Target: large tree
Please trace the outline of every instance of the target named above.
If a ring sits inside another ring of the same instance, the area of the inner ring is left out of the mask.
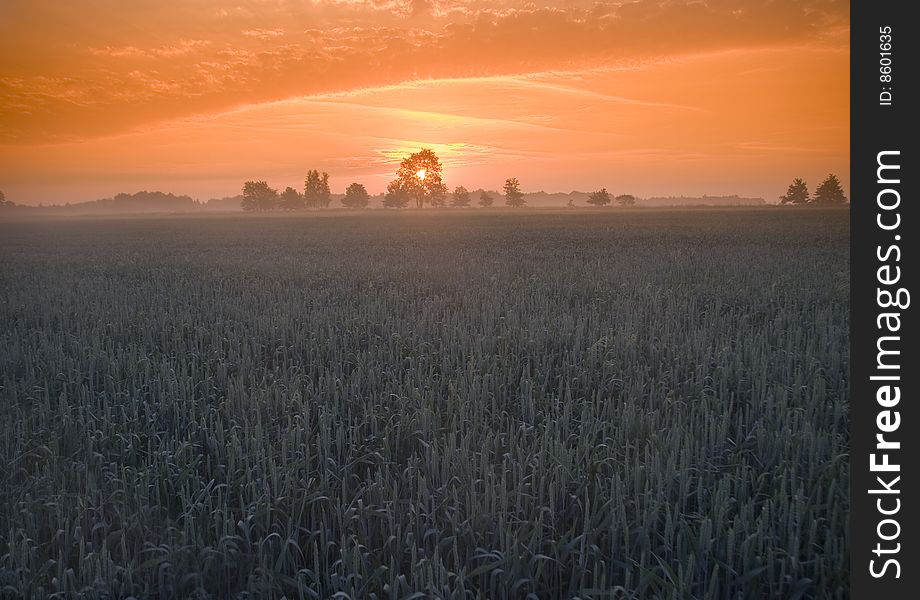
[[[303,196],[295,189],[289,186],[280,194],[278,203],[279,207],[284,210],[299,210],[303,209],[305,204]]]
[[[517,178],[510,178],[506,180],[503,188],[506,205],[514,207],[520,207],[525,205],[524,195],[520,189],[520,184]]]
[[[243,210],[252,211],[265,211],[274,209],[276,207],[278,198],[278,191],[268,186],[267,182],[263,181],[248,181],[244,183],[243,192],[243,198],[241,202],[241,206]]]
[[[471,197],[469,192],[464,186],[457,186],[453,192],[451,205],[455,207],[469,207],[471,202]]]
[[[364,208],[368,206],[369,202],[369,195],[364,186],[359,183],[351,183],[346,190],[345,196],[342,200],[342,204],[349,208]]]
[[[481,207],[491,207],[494,202],[493,198],[487,191],[481,191],[480,196],[478,203]]]
[[[387,208],[405,208],[409,203],[411,199],[411,195],[410,191],[403,187],[398,179],[389,183],[383,201],[383,206]]]
[[[616,196],[615,201],[621,206],[634,206],[636,203],[636,199],[634,195],[628,194],[623,194]]]
[[[828,205],[841,204],[845,204],[847,200],[846,196],[836,175],[830,174],[816,189],[813,202],[816,204]]]
[[[786,193],[780,197],[781,204],[807,204],[809,201],[809,194],[807,184],[800,178],[795,178],[788,188]]]
[[[442,174],[443,168],[436,154],[430,149],[423,149],[418,152],[411,154],[401,162],[396,174],[398,185],[408,193],[410,197],[415,198],[417,208],[422,208],[427,204],[437,206],[441,200],[446,200],[447,190],[442,181]]]
[[[331,201],[331,194],[328,173],[324,172],[321,174],[316,170],[309,170],[305,181],[304,194],[304,199],[305,205],[309,208],[324,208],[328,207]]]
[[[599,190],[591,193],[588,198],[587,202],[595,206],[605,206],[611,204],[611,199],[610,195],[604,187]]]

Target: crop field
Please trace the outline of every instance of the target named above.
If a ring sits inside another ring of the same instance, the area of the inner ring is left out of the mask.
[[[830,598],[847,596],[849,212],[836,209],[760,209],[382,212],[51,220],[0,224],[0,588],[0,597],[161,598]]]

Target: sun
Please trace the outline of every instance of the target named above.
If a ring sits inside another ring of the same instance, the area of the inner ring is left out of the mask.
[[[426,169],[419,169],[421,170],[417,171],[416,175],[420,180],[424,180],[427,174]]]

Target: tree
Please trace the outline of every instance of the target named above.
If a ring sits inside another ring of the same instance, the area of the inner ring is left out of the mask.
[[[439,201],[446,199],[447,189],[442,182],[442,172],[443,168],[436,154],[431,149],[424,149],[412,154],[401,162],[396,174],[399,186],[415,199],[417,208],[423,208],[427,202],[437,207]]]
[[[431,186],[430,199],[432,206],[440,208],[446,206],[449,193],[448,187],[440,182]]]
[[[587,202],[595,206],[605,206],[611,204],[611,198],[605,187],[599,190],[591,193],[588,198]]]
[[[364,186],[359,183],[351,183],[346,190],[345,196],[342,200],[342,204],[349,208],[364,208],[368,206],[369,202],[369,195]]]
[[[9,208],[15,206],[13,202],[6,199],[5,194],[0,190],[0,209],[5,208]]]
[[[615,197],[617,203],[621,206],[634,206],[636,203],[636,199],[634,195],[628,194],[622,194]]]
[[[785,194],[779,198],[782,204],[807,204],[809,201],[809,194],[807,184],[800,178],[795,178],[788,188],[786,194]]]
[[[457,186],[453,192],[452,201],[452,206],[457,207],[469,207],[471,200],[469,191],[464,186]]]
[[[324,172],[321,174],[316,170],[309,170],[305,181],[304,194],[304,202],[307,208],[324,208],[328,207],[331,201],[331,193],[329,185],[329,178],[328,173]]]
[[[838,179],[834,174],[830,174],[816,189],[813,201],[815,204],[826,205],[846,204],[847,200],[840,183]]]
[[[301,210],[305,207],[304,197],[296,190],[289,186],[280,195],[278,201],[279,208],[286,210]]]
[[[494,201],[491,195],[487,191],[482,191],[480,195],[479,202],[478,202],[481,207],[491,207]]]
[[[277,190],[272,188],[264,181],[248,181],[244,183],[243,192],[243,199],[241,203],[242,210],[253,211],[262,211],[271,210],[276,207],[278,196]]]
[[[520,190],[520,182],[515,178],[508,178],[505,183],[503,190],[506,201],[506,205],[514,207],[520,207],[525,205],[524,195]]]
[[[383,206],[387,208],[405,208],[409,203],[411,199],[410,191],[403,187],[399,180],[394,180],[388,184],[386,193],[383,200]]]

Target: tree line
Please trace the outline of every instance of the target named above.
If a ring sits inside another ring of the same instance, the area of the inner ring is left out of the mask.
[[[779,197],[781,204],[803,205],[807,204],[822,205],[834,205],[845,204],[847,200],[839,180],[834,174],[830,174],[816,189],[813,197],[809,193],[807,184],[802,178],[795,178],[788,188],[785,194]]]
[[[404,208],[413,203],[418,209],[426,206],[439,207],[470,207],[474,199],[470,191],[463,186],[456,186],[452,193],[442,180],[443,166],[432,149],[423,149],[403,159],[396,172],[396,178],[389,183],[383,199],[383,206],[387,208]],[[265,181],[248,181],[244,183],[241,207],[248,211],[295,210],[328,208],[332,199],[328,173],[311,170],[307,173],[303,193],[289,186],[280,193]],[[366,208],[371,197],[362,183],[351,183],[346,189],[340,204],[348,208]],[[506,205],[512,207],[526,206],[525,194],[521,191],[519,179],[513,177],[506,180],[501,191]],[[636,204],[636,198],[628,193],[613,197],[603,188],[591,194],[588,203],[597,206],[609,205],[614,199],[620,206],[630,206]],[[492,207],[495,201],[490,193],[482,190],[477,200],[479,207]]]
[[[395,179],[388,184],[382,206],[389,208],[405,208],[414,202],[416,208],[449,206],[456,207],[470,207],[473,201],[472,193],[463,186],[457,186],[452,193],[442,181],[443,166],[435,153],[429,149],[424,149],[405,158],[400,164]],[[245,181],[240,207],[247,211],[297,210],[329,208],[332,200],[328,173],[310,169],[305,179],[303,193],[289,186],[280,192],[263,180]],[[802,178],[795,178],[784,195],[779,197],[781,204],[806,205],[839,205],[848,202],[837,175],[831,174],[816,189],[814,195],[809,194],[807,183]],[[599,207],[608,206],[614,202],[621,206],[634,206],[637,198],[631,194],[611,195],[605,187],[590,193],[587,203]],[[346,208],[366,208],[369,204],[370,196],[363,184],[351,182],[340,202]],[[527,205],[517,177],[505,180],[502,192],[506,206],[521,207]],[[495,200],[487,191],[481,191],[477,203],[480,207],[492,207]],[[0,209],[16,206],[0,192]],[[569,200],[569,206],[574,206],[573,200]]]
[[[609,205],[614,201],[621,206],[634,206],[636,203],[636,197],[630,194],[622,194],[614,197],[604,188],[591,193],[587,201],[590,204],[596,206],[605,206]]]
[[[318,170],[309,170],[306,176],[303,193],[289,186],[280,194],[277,189],[270,187],[266,181],[248,181],[244,182],[241,204],[242,210],[253,211],[286,210],[302,210],[308,208],[327,208],[331,202],[331,193],[328,174],[324,172],[320,174]]]

